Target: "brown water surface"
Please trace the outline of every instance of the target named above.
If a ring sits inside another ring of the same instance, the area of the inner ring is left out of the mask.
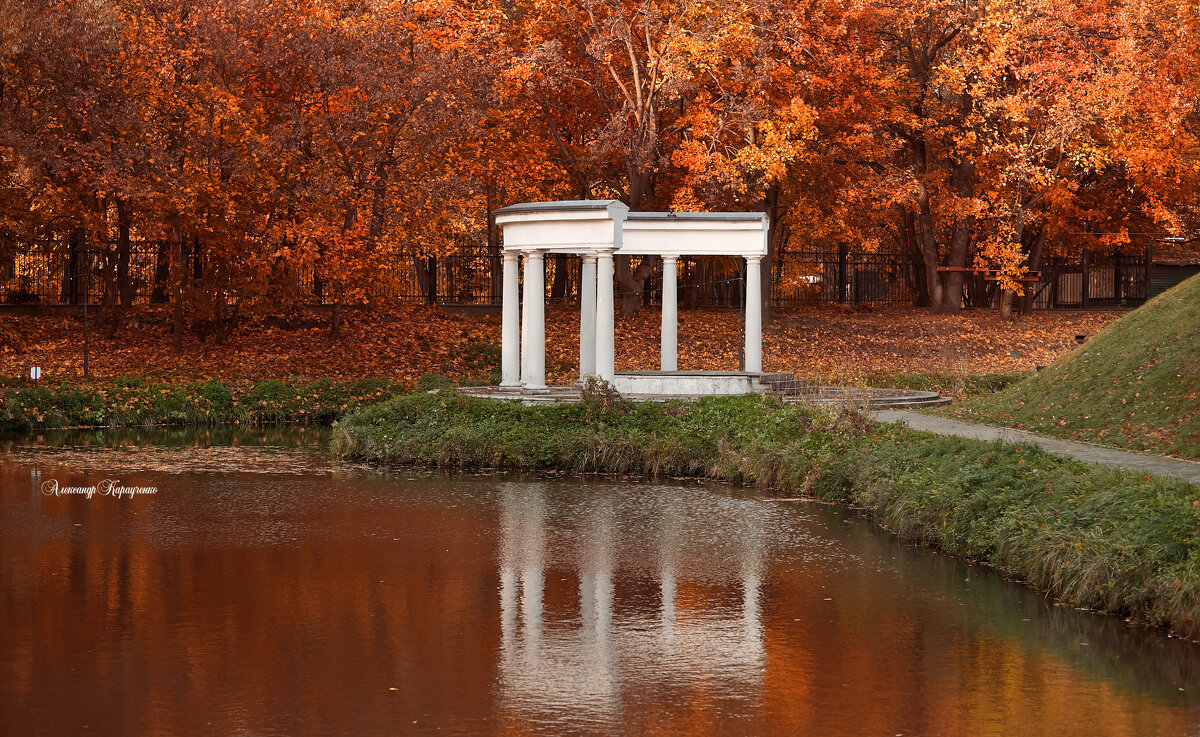
[[[838,507],[770,500],[735,490],[684,485],[498,477],[445,477],[337,465],[318,453],[320,432],[226,431],[48,435],[0,445],[0,735],[770,734],[853,735],[1200,735],[1200,650],[1113,618],[1072,611],[984,570],[910,547]],[[105,478],[158,491],[128,498],[45,495],[43,486],[101,486]]]

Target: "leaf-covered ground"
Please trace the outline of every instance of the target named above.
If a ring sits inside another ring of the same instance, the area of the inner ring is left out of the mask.
[[[1200,459],[1200,276],[1192,278],[1114,323],[1082,347],[1042,373],[1026,378],[997,394],[953,406],[948,411],[961,419],[1002,424],[1072,439],[1096,442],[1130,449]]]
[[[330,341],[327,316],[307,316],[282,327],[261,321],[241,326],[222,346],[186,335],[181,352],[174,349],[167,315],[143,308],[113,340],[91,339],[90,369],[93,376],[106,377],[130,374],[167,380],[221,379],[226,381],[344,379],[381,375],[402,383],[413,383],[422,373],[437,372],[459,379],[488,380],[499,361],[499,318],[455,316],[432,307],[410,306],[387,312],[346,312],[338,341]],[[992,311],[967,312],[960,316],[935,316],[918,309],[779,308],[764,335],[764,364],[768,371],[790,371],[813,379],[844,380],[885,373],[989,374],[1032,371],[1072,349],[1076,334],[1092,335],[1120,315],[1112,312],[1039,313],[1007,323]],[[47,380],[72,380],[82,372],[82,324],[78,316],[0,316],[0,378],[16,379],[33,363],[42,365]],[[682,369],[733,370],[738,366],[742,319],[736,310],[694,310],[680,312],[679,363]],[[633,317],[617,318],[617,370],[658,369],[659,312],[649,307]],[[578,313],[573,307],[551,307],[548,312],[547,367],[549,380],[567,383],[577,377]]]

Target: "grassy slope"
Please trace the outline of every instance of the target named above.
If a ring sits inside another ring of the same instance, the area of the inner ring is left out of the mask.
[[[922,434],[895,427],[873,425],[855,412],[810,409],[765,398],[706,399],[693,404],[600,404],[530,407],[443,394],[402,396],[350,416],[334,426],[333,450],[347,458],[449,468],[541,469],[715,478],[863,506],[891,530],[965,558],[982,560],[1074,604],[1168,625],[1195,638],[1200,632],[1200,489],[1180,482],[1152,479],[1050,456],[1032,447],[1008,446]]]
[[[1193,277],[1105,328],[1080,348],[1050,365],[1045,371],[1019,382],[994,395],[961,403],[947,411],[960,418],[1006,425],[1067,438],[1102,443],[1125,448],[1200,459],[1200,277]]]

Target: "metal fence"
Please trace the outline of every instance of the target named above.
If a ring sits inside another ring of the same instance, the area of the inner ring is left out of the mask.
[[[1153,260],[1152,249],[1147,246],[1142,253],[1104,253],[1085,251],[1077,258],[1052,257],[1044,259],[1036,280],[1031,280],[1023,285],[1026,296],[1017,299],[1032,299],[1033,309],[1082,309],[1135,306],[1147,301],[1149,293],[1149,270]],[[996,282],[975,276],[965,284],[964,302],[970,306],[983,307],[998,307],[1001,296]]]
[[[1085,309],[1095,306],[1123,306],[1140,304],[1149,297],[1149,268],[1152,261],[1151,251],[1148,247],[1143,254],[1095,254],[1085,251],[1080,259],[1050,259],[1042,271],[1040,281],[1032,286],[1035,308],[1076,308]]]
[[[0,257],[0,304],[23,305],[83,304],[86,290],[88,303],[98,302],[103,296],[105,287],[103,275],[106,269],[116,268],[110,262],[112,252],[95,249],[72,249],[65,246],[59,248],[35,248],[13,254],[6,258]],[[140,243],[131,245],[128,270],[134,303],[168,302],[170,253],[157,244]]]
[[[788,252],[772,264],[772,305],[856,304],[917,306],[922,298],[917,272],[909,255],[892,252],[864,253],[844,247]],[[380,302],[420,302],[445,305],[499,306],[502,288],[500,255],[464,241],[449,256],[406,256],[380,265],[374,275],[370,295]],[[1037,281],[1026,284],[1036,309],[1078,308],[1135,305],[1147,299],[1150,247],[1138,254],[1099,254],[1085,251],[1079,258],[1046,258]],[[81,304],[85,289],[92,304],[103,298],[104,273],[112,274],[111,251],[72,249],[61,243],[53,248],[37,248],[0,258],[0,304],[21,305]],[[742,265],[738,259],[711,257],[686,257],[679,259],[679,300],[682,307],[738,307],[744,293]],[[129,271],[134,304],[170,300],[171,246],[157,241],[131,244]],[[569,254],[548,254],[544,262],[547,299],[572,303],[578,300],[582,258]],[[305,303],[331,303],[339,293],[308,270],[277,274],[281,286]],[[964,305],[972,307],[997,307],[1001,298],[996,283],[981,275],[968,275],[964,285]],[[207,271],[203,249],[190,244],[179,250],[189,277],[199,281]],[[661,266],[656,266],[639,289],[643,304],[658,304],[661,298]],[[636,271],[641,259],[633,256],[629,268]],[[618,285],[617,300],[624,295]]]
[[[825,304],[861,304],[913,306],[919,303],[920,295],[912,262],[908,255],[891,252],[855,252],[844,246],[838,248],[789,252],[773,264],[773,303],[779,305]]]
[[[86,290],[88,303],[97,303],[104,297],[105,273],[112,273],[114,253],[112,249],[71,249],[64,243],[48,247],[36,247],[0,258],[0,305],[82,305]],[[465,249],[443,257],[406,257],[380,265],[369,292],[380,301],[422,301],[445,304],[499,304],[499,283],[492,284],[492,274],[499,274],[500,257],[479,249]],[[202,248],[188,243],[173,257],[171,245],[159,242],[141,242],[130,245],[129,274],[133,303],[166,302],[171,298],[171,258],[181,256],[188,278],[201,281],[210,266]],[[278,287],[285,287],[308,302],[329,303],[337,299],[337,291],[310,268],[282,271],[274,277]],[[548,259],[549,270],[557,266],[553,259]]]
[[[842,248],[789,253],[773,267],[773,304],[852,304],[919,306],[922,299],[918,273],[909,255],[893,252],[861,253]],[[1032,296],[1034,309],[1078,309],[1137,305],[1147,300],[1149,266],[1152,262],[1152,249],[1148,246],[1140,253],[1096,253],[1085,250],[1076,258],[1053,257],[1045,259],[1036,280],[1024,284],[1025,291]],[[968,307],[997,308],[1002,296],[997,281],[985,274],[969,273],[964,282],[963,304]]]

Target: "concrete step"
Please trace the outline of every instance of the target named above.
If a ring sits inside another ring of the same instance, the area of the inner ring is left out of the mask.
[[[764,373],[759,375],[759,382],[765,385],[771,385],[795,381],[797,377],[792,373]]]
[[[818,405],[845,404],[861,407],[865,405],[871,409],[904,408],[913,408],[930,407],[948,404],[952,401],[933,392],[921,391],[907,391],[879,389],[864,393],[855,389],[847,389],[845,396],[840,396],[837,388],[812,386],[803,391],[787,394],[773,394],[786,401],[810,402]],[[888,396],[893,391],[895,395]]]
[[[793,373],[771,373],[760,376],[760,384],[765,388],[765,393],[774,396],[796,396],[803,393],[810,385],[807,381],[797,379]]]
[[[766,393],[775,396],[799,396],[808,392],[810,388],[807,384],[801,383],[796,383],[785,385],[778,385],[770,388]]]

